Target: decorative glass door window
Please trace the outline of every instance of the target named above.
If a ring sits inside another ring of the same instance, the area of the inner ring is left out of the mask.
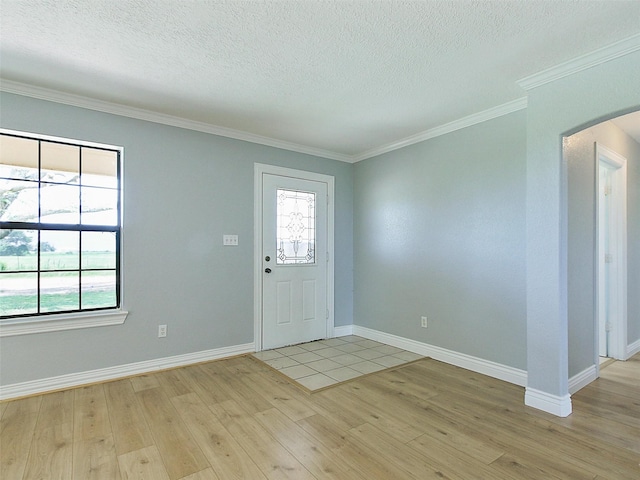
[[[315,264],[315,237],[316,233],[315,222],[315,193],[277,189],[277,226],[276,230],[277,254],[276,263],[280,265],[293,264]]]

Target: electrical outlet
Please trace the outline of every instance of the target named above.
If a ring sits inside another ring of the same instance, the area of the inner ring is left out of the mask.
[[[163,338],[167,336],[167,325],[159,325],[158,328],[158,338]]]
[[[426,316],[422,316],[421,319],[421,325],[423,328],[427,328],[428,324],[427,322],[427,318]]]

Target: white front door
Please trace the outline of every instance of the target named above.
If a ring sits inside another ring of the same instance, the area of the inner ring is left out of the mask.
[[[262,348],[267,349],[327,338],[327,320],[328,316],[327,293],[328,268],[327,263],[328,241],[327,229],[328,213],[328,184],[323,182],[286,176],[262,173],[262,253],[261,257],[262,291]]]

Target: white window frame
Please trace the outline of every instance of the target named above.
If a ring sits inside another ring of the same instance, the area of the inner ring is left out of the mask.
[[[123,168],[124,156],[124,148],[110,145],[20,131],[0,128],[0,134],[15,135],[41,140],[75,144],[84,147],[104,148],[119,151],[121,172],[120,177],[120,235],[119,256],[120,262],[119,269],[120,307],[95,311],[62,313],[58,314],[38,314],[0,319],[0,337],[4,337],[88,328],[124,324],[129,312],[121,308],[125,304],[124,291],[123,247],[124,227],[124,206],[123,202],[124,182]]]

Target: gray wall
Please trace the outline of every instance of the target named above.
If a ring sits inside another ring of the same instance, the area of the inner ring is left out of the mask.
[[[607,121],[570,136],[566,139],[565,150],[568,172],[568,316],[569,338],[569,378],[594,365],[596,355],[595,348],[595,271],[596,211],[595,178],[597,170],[595,158],[595,141],[606,146],[627,159],[628,219],[628,286],[628,343],[632,343],[640,338],[640,256],[640,144],[611,122]]]
[[[527,109],[353,165],[209,135],[3,93],[0,97],[1,127],[125,146],[124,306],[132,313],[124,326],[2,338],[0,372],[3,385],[244,343],[253,341],[252,305],[253,163],[260,162],[309,170],[336,176],[336,326],[356,323],[528,371],[528,388],[563,398],[568,393],[569,343],[583,345],[568,324],[568,165],[563,161],[562,138],[617,114],[640,109],[640,51],[607,62],[529,90]],[[640,338],[638,318],[640,296],[631,290],[640,272],[629,268],[629,342]],[[223,233],[239,233],[240,245],[237,249],[222,248],[220,238]],[[629,214],[638,216],[640,197],[629,195]],[[169,324],[169,338],[157,339],[157,324]],[[428,330],[418,327],[421,314],[431,318]],[[638,264],[638,255],[630,250],[629,261]],[[636,224],[629,238],[640,238]],[[640,176],[629,170],[630,181]]]
[[[568,218],[567,201],[567,164],[563,161],[562,136],[568,135],[622,113],[640,108],[640,52],[637,51],[534,88],[528,92],[527,125],[527,349],[528,389],[542,392],[564,399],[568,394],[568,342],[567,245]]]
[[[2,338],[0,372],[3,385],[246,343],[253,342],[253,169],[256,162],[291,167],[335,176],[336,195],[335,322],[337,326],[351,324],[353,277],[352,254],[352,233],[353,165],[183,129],[2,93],[0,125],[4,128],[124,146],[124,208],[123,253],[124,306],[130,313],[125,325]],[[223,233],[239,234],[239,248],[221,247]],[[166,339],[157,339],[157,324],[168,324],[169,334]]]
[[[521,369],[526,369],[525,246],[526,111],[520,111],[355,164],[354,209],[355,267],[354,323]],[[419,327],[422,314],[429,318],[428,329]]]

